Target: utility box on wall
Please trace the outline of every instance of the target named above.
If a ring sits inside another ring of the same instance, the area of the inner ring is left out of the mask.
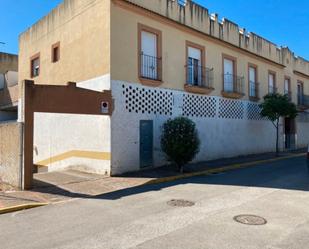
[[[101,101],[101,112],[102,114],[106,114],[109,113],[109,103],[107,101],[103,101],[102,103]]]

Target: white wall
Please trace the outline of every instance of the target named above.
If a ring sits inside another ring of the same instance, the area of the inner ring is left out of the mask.
[[[106,74],[101,76],[77,83],[77,87],[83,88],[96,91],[110,90],[110,74]]]
[[[111,116],[71,114],[47,113],[34,113],[34,164],[40,164],[42,163],[46,164],[46,160],[54,163],[48,163],[47,171],[61,170],[70,168],[97,173],[110,175],[111,133]],[[110,89],[110,76],[109,74],[77,83],[78,87],[101,92]],[[104,158],[108,155],[109,158]]]
[[[307,112],[299,114],[299,115],[296,119],[297,123],[296,124],[297,136],[296,141],[297,139],[297,147],[300,148],[307,147],[309,144],[309,113]]]
[[[34,113],[34,163],[37,164],[44,165],[50,159],[52,163],[47,163],[48,171],[61,170],[59,169],[72,168],[102,174],[109,174],[110,170],[110,160],[93,159],[91,156],[87,158],[78,156],[79,152],[72,153],[76,156],[66,156],[73,151],[81,151],[84,153],[110,153],[110,116],[88,115],[67,114],[47,113]]]
[[[153,120],[154,128],[154,166],[160,166],[166,163],[164,156],[160,149],[160,144],[161,126],[167,119],[182,115],[187,116],[195,122],[197,126],[201,142],[200,152],[195,159],[195,161],[203,161],[213,159],[273,151],[275,150],[275,129],[270,121],[261,119],[255,110],[248,120],[248,111],[247,106],[251,102],[245,101],[224,99],[220,97],[212,97],[200,95],[193,95],[180,91],[158,88],[152,88],[120,81],[112,81],[112,93],[115,100],[115,108],[112,118],[111,136],[112,142],[112,174],[119,174],[128,171],[139,170],[139,120]],[[282,126],[280,126],[280,146],[283,147],[283,141]],[[189,115],[192,110],[199,110],[199,115],[204,117],[195,117],[198,115]],[[226,102],[226,109],[222,110],[219,105],[222,100]],[[199,97],[191,102],[185,101],[188,96]],[[192,109],[185,111],[187,105],[192,105]],[[144,111],[146,108],[150,109],[150,113]],[[165,109],[168,113],[161,114]],[[236,107],[231,111],[230,106]],[[223,113],[220,117],[220,109]],[[125,108],[132,104],[129,109]],[[221,116],[227,115],[229,118]],[[255,104],[251,103],[256,108]]]

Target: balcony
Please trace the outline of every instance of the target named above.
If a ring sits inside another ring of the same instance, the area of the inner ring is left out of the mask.
[[[268,94],[273,94],[277,93],[278,90],[277,87],[273,86],[268,86]]]
[[[4,74],[0,74],[0,109],[3,110],[7,109],[11,109],[17,106],[19,96],[18,91],[18,87],[17,72],[8,71],[8,72]]]
[[[304,110],[309,109],[309,97],[308,95],[298,94],[297,97],[297,106],[299,110]]]
[[[238,99],[243,97],[244,95],[243,87],[244,77],[239,76],[230,74],[223,74],[223,90],[221,93],[223,97]]]
[[[292,102],[292,92],[290,91],[285,90],[284,93],[288,98],[290,102],[291,100]]]
[[[154,85],[158,85],[162,83],[162,59],[154,56],[147,55],[142,53],[141,55],[140,53],[140,75],[139,75],[142,82],[147,84]]]
[[[252,101],[259,101],[260,97],[259,99],[259,83],[251,81],[249,83],[249,99]]]
[[[212,91],[214,90],[213,85],[213,69],[211,69],[204,67],[196,65],[190,64],[192,65],[186,65],[186,83],[184,87],[185,91],[193,93],[204,94],[208,94]]]

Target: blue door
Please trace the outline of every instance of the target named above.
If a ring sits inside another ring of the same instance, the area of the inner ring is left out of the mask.
[[[140,166],[141,168],[148,167],[153,165],[153,121],[151,120],[141,120],[140,123]]]

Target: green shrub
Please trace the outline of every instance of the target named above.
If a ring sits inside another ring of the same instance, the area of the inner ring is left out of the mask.
[[[183,166],[194,159],[194,158],[199,151],[199,147],[200,143],[197,130],[194,122],[187,118],[183,117],[176,117],[178,118],[168,120],[164,123],[163,128],[161,139],[161,147],[163,151],[167,156],[167,160],[176,164],[181,172],[183,172]]]

